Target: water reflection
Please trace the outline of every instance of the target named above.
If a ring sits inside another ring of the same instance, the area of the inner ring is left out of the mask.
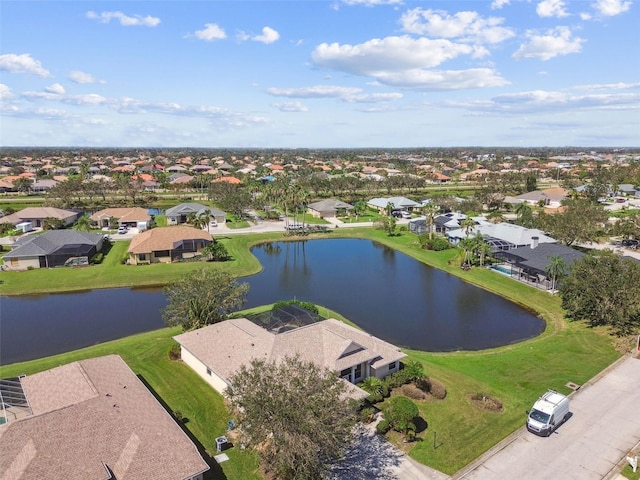
[[[370,333],[399,346],[431,351],[476,350],[508,344],[538,335],[544,330],[544,323],[523,309],[505,300],[438,270],[428,267],[405,255],[375,242],[355,239],[334,239],[263,244],[251,250],[264,267],[260,273],[245,279],[250,285],[246,306],[251,307],[295,298],[320,304],[339,312]],[[0,298],[0,364],[6,364],[55,354],[162,327],[161,309],[166,305],[165,298],[160,289],[138,289],[119,288],[77,293]]]

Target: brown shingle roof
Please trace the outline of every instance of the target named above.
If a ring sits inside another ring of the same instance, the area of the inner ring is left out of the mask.
[[[34,415],[0,426],[0,470],[6,478],[15,480],[36,478],[40,480],[99,480],[110,478],[107,468],[120,480],[182,480],[206,471],[208,467],[192,442],[119,356],[112,355],[69,364],[22,379],[23,389],[32,407]]]
[[[161,227],[148,230],[134,237],[131,241],[128,252],[136,254],[147,253],[166,250],[173,250],[179,246],[179,244],[186,240],[194,240],[198,239],[212,241],[212,237],[208,232],[189,226],[180,225],[182,226]]]
[[[90,220],[97,221],[104,218],[115,218],[122,222],[147,222],[151,220],[151,217],[146,209],[139,207],[123,207],[119,208],[109,208],[101,210],[91,215]]]
[[[343,369],[371,359],[372,366],[376,367],[402,359],[406,356],[400,349],[391,344],[335,319],[329,319],[282,333],[276,335],[262,328],[245,318],[240,318],[225,321],[176,336],[175,340],[219,376],[226,380],[236,372],[242,364],[247,365],[254,359],[275,360],[298,354],[303,360],[314,362],[320,366],[339,372]],[[355,353],[344,355],[353,349]]]

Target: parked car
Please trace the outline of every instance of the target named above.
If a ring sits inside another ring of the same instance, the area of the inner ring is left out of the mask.
[[[118,230],[118,234],[126,234],[128,231],[129,230],[125,227],[119,227]]]
[[[564,395],[552,390],[550,390],[537,400],[529,412],[526,425],[529,431],[538,435],[545,436],[549,436],[557,428],[569,418],[569,398]]]
[[[622,246],[634,249],[637,249],[640,243],[640,241],[635,239],[625,239],[621,241]]]
[[[209,224],[211,228],[212,227],[217,227],[218,225],[216,220],[211,220]]]

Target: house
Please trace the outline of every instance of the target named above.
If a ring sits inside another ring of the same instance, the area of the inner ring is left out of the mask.
[[[307,205],[308,210],[311,215],[318,218],[335,217],[339,215],[346,215],[346,212],[354,209],[353,205],[334,199],[326,199]]]
[[[0,473],[3,479],[22,480],[30,479],[49,480],[112,480],[202,480],[204,472],[210,470],[194,444],[141,381],[118,355],[110,355],[71,363],[32,375],[0,381],[0,391],[3,407],[0,412]]]
[[[337,373],[346,381],[355,384],[369,377],[383,378],[399,370],[401,360],[407,356],[395,346],[335,319],[329,319],[292,329],[283,329],[280,334],[269,331],[246,318],[228,320],[178,335],[174,338],[181,346],[182,360],[221,394],[230,384],[229,379],[244,365],[248,366],[253,359],[279,361],[286,357],[299,355],[302,360],[315,362],[318,366],[327,368]],[[359,398],[366,396],[359,392]]]
[[[217,223],[225,224],[226,220],[226,212],[197,203],[183,203],[168,209],[165,212],[168,225],[177,225],[185,223],[191,213],[192,213],[198,216],[207,210]]]
[[[376,210],[381,214],[385,214],[387,210],[387,206],[391,203],[393,211],[406,211],[410,212],[415,209],[419,209],[421,205],[419,203],[404,197],[381,197],[377,198],[373,198],[367,202],[367,206]]]
[[[511,250],[520,247],[529,247],[533,245],[552,243],[557,243],[557,241],[538,229],[527,228],[517,225],[504,222],[495,224],[487,222],[470,228],[468,235],[472,237],[479,233],[492,248],[494,252],[500,250]],[[464,228],[447,231],[446,236],[450,242],[456,244],[468,236],[467,235]]]
[[[5,267],[11,270],[24,270],[30,268],[50,268],[69,265],[74,266],[88,264],[93,256],[102,249],[104,239],[103,235],[71,230],[52,230],[39,235],[31,235],[22,237],[14,244],[14,248],[3,257]]]
[[[109,228],[112,221],[111,219],[115,219],[119,227],[127,226],[132,227],[139,227],[140,224],[147,225],[151,223],[152,218],[147,209],[140,207],[119,207],[117,208],[109,208],[98,211],[89,217],[90,221],[98,225],[99,228]]]
[[[558,187],[544,190],[538,190],[522,194],[514,197],[516,201],[520,203],[525,202],[534,205],[542,204],[545,206],[552,208],[556,208],[560,206],[562,201],[568,197],[571,191]]]
[[[194,257],[207,245],[213,241],[211,235],[206,231],[189,226],[184,225],[180,226],[161,227],[148,230],[132,238],[128,251],[129,257],[128,263],[133,265],[155,263],[169,263],[181,259]]]
[[[553,262],[554,257],[558,257],[562,259],[566,268],[568,268],[576,261],[582,258],[585,254],[579,251],[563,245],[555,243],[542,243],[534,242],[529,246],[523,246],[504,251],[497,251],[493,254],[497,259],[501,260],[509,264],[511,268],[511,276],[515,278],[535,283],[541,288],[550,289],[554,288],[553,279],[549,278],[548,269],[549,265]]]
[[[62,221],[64,226],[72,225],[78,217],[78,213],[72,211],[51,207],[28,207],[19,211],[1,218],[0,223],[11,223],[15,225],[25,222],[30,222],[36,228],[42,227],[44,219],[49,218],[57,219]]]

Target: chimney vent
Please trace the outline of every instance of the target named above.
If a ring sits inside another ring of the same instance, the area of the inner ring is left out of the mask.
[[[535,236],[531,237],[531,249],[535,249],[538,245],[539,241],[539,237],[538,236]]]

